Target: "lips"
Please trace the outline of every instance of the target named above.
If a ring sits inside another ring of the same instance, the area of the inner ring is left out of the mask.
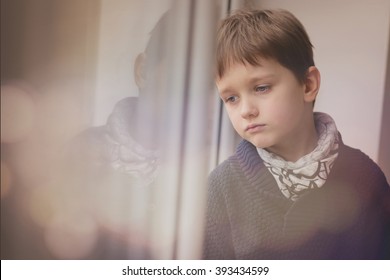
[[[257,132],[263,130],[265,126],[265,124],[251,124],[247,126],[245,130],[245,131],[250,132]]]

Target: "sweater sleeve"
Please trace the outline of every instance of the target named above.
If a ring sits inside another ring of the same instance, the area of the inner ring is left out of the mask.
[[[212,172],[209,177],[208,196],[207,211],[204,246],[203,251],[203,259],[235,259],[229,217],[227,212],[226,201],[222,190],[224,186],[223,181],[227,166],[226,165],[222,165]]]

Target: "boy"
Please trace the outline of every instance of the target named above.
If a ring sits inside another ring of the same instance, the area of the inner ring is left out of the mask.
[[[313,106],[320,87],[320,74],[313,61],[312,45],[302,24],[289,12],[282,10],[236,12],[222,22],[217,35],[217,87],[233,126],[243,139],[237,148],[236,153],[220,165],[209,176],[209,195],[204,254],[205,259],[378,259],[387,257],[389,233],[388,228],[389,214],[386,210],[389,194],[389,186],[382,172],[376,164],[360,151],[349,147],[344,144],[332,118],[325,113],[313,113]]]

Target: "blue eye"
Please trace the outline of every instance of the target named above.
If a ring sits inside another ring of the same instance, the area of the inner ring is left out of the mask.
[[[271,86],[265,85],[260,85],[262,86],[257,86],[255,87],[255,91],[260,93],[264,93],[268,91],[269,91],[270,87]]]
[[[235,103],[233,102],[237,101],[238,97],[236,96],[231,96],[225,99],[225,103]]]

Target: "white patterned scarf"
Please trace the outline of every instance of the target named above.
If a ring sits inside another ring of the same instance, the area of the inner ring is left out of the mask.
[[[283,195],[294,202],[304,193],[309,190],[322,187],[327,179],[334,162],[338,155],[339,140],[337,128],[333,119],[328,114],[316,112],[314,115],[315,124],[318,135],[318,142],[316,148],[310,153],[302,157],[295,162],[286,161],[277,155],[260,148],[257,148],[258,153],[262,159],[265,165],[274,177]]]
[[[135,122],[135,117],[134,108],[136,105],[134,98],[127,98],[117,103],[108,120],[106,126],[106,132],[104,136],[105,148],[104,152],[105,158],[115,170],[128,175],[138,180],[138,185],[145,186],[150,185],[155,179],[158,173],[160,162],[160,156],[158,150],[147,149],[136,141],[132,136],[133,122]]]

